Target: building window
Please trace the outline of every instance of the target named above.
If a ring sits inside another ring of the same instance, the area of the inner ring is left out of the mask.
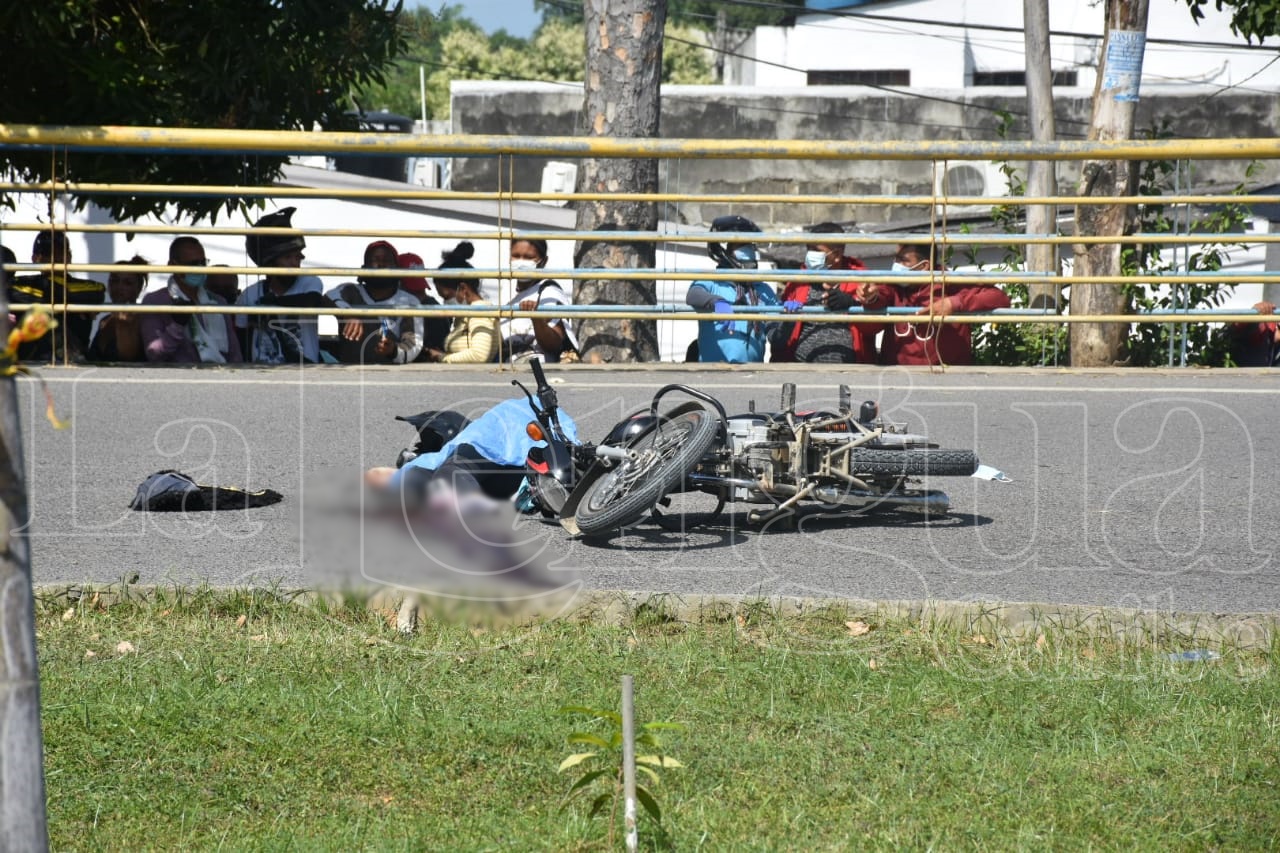
[[[910,70],[904,69],[895,70],[889,69],[870,69],[866,70],[820,71],[810,71],[807,75],[807,84],[813,86],[834,85],[870,85],[893,86],[910,86]]]
[[[972,85],[976,87],[983,86],[1026,86],[1026,75],[1023,71],[987,72],[974,71]],[[1073,87],[1077,85],[1077,72],[1073,70],[1062,70],[1053,72],[1052,85],[1057,86]]]

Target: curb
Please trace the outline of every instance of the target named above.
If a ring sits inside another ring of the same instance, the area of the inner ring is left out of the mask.
[[[229,587],[193,587],[123,584],[64,584],[36,585],[35,597],[76,602],[86,595],[97,595],[106,605],[131,600],[148,600],[157,594],[264,592],[303,603],[320,599],[336,604],[359,600],[370,609],[397,612],[397,629],[410,634],[424,618],[490,618],[497,615],[520,622],[564,618],[623,626],[641,615],[661,621],[694,624],[720,624],[746,617],[757,618],[762,614],[781,619],[799,619],[837,614],[903,622],[924,629],[953,631],[996,638],[1031,639],[1044,635],[1113,639],[1129,643],[1169,645],[1184,644],[1265,652],[1273,647],[1280,629],[1280,613],[1225,613],[1151,610],[1064,604],[927,600],[883,600],[778,596],[682,594],[656,591],[588,590],[482,602],[436,598],[399,588],[335,591]]]

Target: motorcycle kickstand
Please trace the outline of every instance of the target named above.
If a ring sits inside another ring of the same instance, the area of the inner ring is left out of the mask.
[[[748,514],[748,520],[754,524],[763,522],[768,523],[784,517],[790,517],[793,525],[795,514],[794,507],[802,500],[810,496],[816,488],[816,484],[811,483],[780,504],[772,510],[766,512],[754,511]]]

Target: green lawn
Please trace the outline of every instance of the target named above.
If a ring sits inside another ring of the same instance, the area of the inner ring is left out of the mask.
[[[557,713],[566,704],[617,709],[620,675],[635,677],[637,719],[683,723],[665,742],[684,768],[666,770],[655,791],[663,811],[662,831],[642,817],[641,843],[647,849],[1057,848],[1260,849],[1280,845],[1280,682],[1273,667],[1278,653],[1224,649],[1216,662],[1170,663],[1167,649],[1073,636],[976,637],[838,610],[784,619],[762,605],[710,624],[684,624],[644,607],[619,627],[574,620],[481,628],[426,619],[416,636],[396,634],[393,615],[355,605],[292,605],[267,592],[170,592],[145,601],[44,600],[37,605],[50,830],[55,849],[446,850],[608,849],[608,817],[587,818],[588,797],[561,808],[577,772],[556,773],[582,721]]]

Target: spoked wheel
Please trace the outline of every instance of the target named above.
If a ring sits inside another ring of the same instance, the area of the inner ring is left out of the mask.
[[[699,405],[694,404],[677,410],[631,444],[629,448],[637,454],[635,458],[620,462],[589,484],[578,502],[574,519],[579,532],[584,535],[596,535],[623,527],[644,517],[664,495],[676,488],[688,472],[692,470],[715,440],[718,422],[711,412]]]

